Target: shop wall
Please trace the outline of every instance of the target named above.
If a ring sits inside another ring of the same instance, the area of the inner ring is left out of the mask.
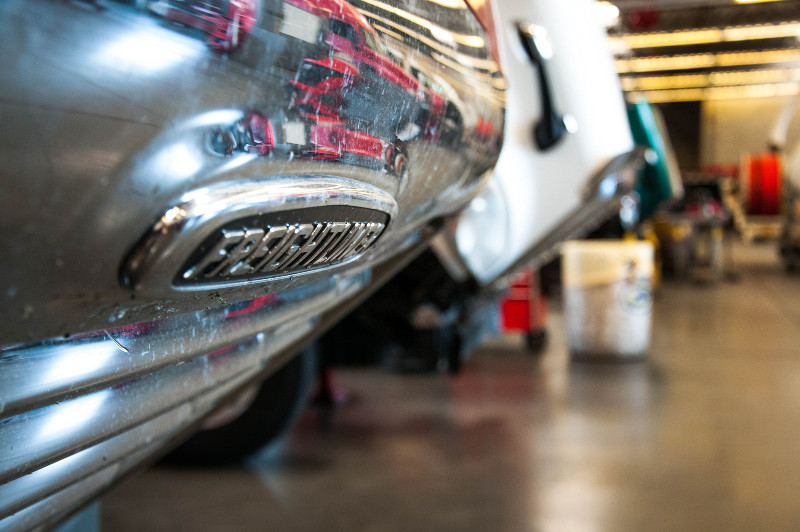
[[[732,163],[738,162],[742,153],[763,151],[768,148],[769,137],[781,112],[791,97],[767,98],[707,101],[702,104],[700,135],[700,163],[704,165]],[[800,117],[796,114],[790,125],[787,147],[791,149],[800,139]]]

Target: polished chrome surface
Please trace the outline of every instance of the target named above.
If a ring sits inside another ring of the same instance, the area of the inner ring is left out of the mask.
[[[162,321],[118,328],[68,339],[57,339],[0,351],[0,396],[3,406],[0,423],[0,448],[10,450],[0,456],[0,528],[25,529],[58,519],[105,487],[126,470],[162,449],[164,444],[198,422],[235,391],[281,366],[286,348],[314,331],[315,316],[333,308],[339,301],[363,290],[371,278],[366,273],[348,277],[333,277],[327,281],[204,312],[181,315]]]
[[[129,471],[196,427],[240,390],[265,377],[321,328],[327,326],[426,242],[441,220],[452,217],[475,195],[497,158],[503,130],[504,85],[480,24],[462,2],[397,5],[375,0],[244,0],[103,2],[12,0],[1,3],[0,112],[6,125],[0,133],[0,160],[4,193],[0,195],[0,301],[0,449],[0,528],[15,530],[52,526]]]
[[[0,529],[23,530],[54,525],[131,470],[197,428],[206,416],[279,367],[297,349],[359,301],[382,279],[419,252],[441,222],[452,217],[476,194],[498,156],[503,128],[504,85],[480,24],[463,2],[398,5],[376,0],[243,0],[102,2],[11,0],[0,3],[0,68],[0,110],[5,126],[0,133],[3,192],[0,199],[0,414]]]
[[[209,2],[145,1],[129,5],[108,0],[101,10],[80,1],[12,0],[0,4],[0,27],[4,35],[0,108],[7,126],[0,134],[0,150],[5,194],[0,197],[1,242],[0,291],[5,313],[0,328],[0,342],[23,342],[163,318],[220,305],[217,283],[195,290],[172,290],[175,271],[162,272],[161,266],[179,269],[186,257],[171,257],[172,246],[189,246],[235,214],[239,206],[218,204],[217,219],[179,236],[143,263],[141,271],[128,267],[155,226],[190,194],[240,184],[275,191],[262,212],[281,212],[281,195],[291,202],[293,187],[318,179],[342,182],[357,193],[351,198],[322,183],[307,186],[306,193],[325,204],[358,205],[363,194],[373,195],[392,218],[380,237],[358,260],[346,261],[339,271],[357,271],[399,252],[413,234],[432,221],[456,212],[470,199],[497,158],[502,134],[503,82],[488,48],[485,33],[469,9],[459,2],[401,5],[372,1],[317,0]],[[222,297],[226,302],[243,301],[314,279],[297,280],[292,273],[260,283],[230,283]],[[374,222],[370,220],[319,219],[309,222]]]
[[[0,415],[6,416],[69,398],[94,389],[108,387],[173,364],[178,364],[201,354],[215,351],[310,312],[323,312],[339,298],[352,292],[350,285],[360,279],[331,279],[300,289],[262,297],[249,302],[207,311],[185,314],[164,320],[106,330],[94,333],[0,350]]]

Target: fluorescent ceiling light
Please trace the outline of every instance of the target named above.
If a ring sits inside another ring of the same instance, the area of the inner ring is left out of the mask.
[[[762,39],[796,37],[800,36],[800,22],[783,22],[785,23],[744,26],[731,26],[723,28],[708,28],[666,32],[631,34],[609,38],[614,43],[621,43],[629,49],[652,48],[693,45]]]
[[[606,0],[599,0],[594,5],[595,15],[599,21],[604,27],[609,28],[615,25],[619,22],[619,18],[620,12],[618,7]]]
[[[666,90],[674,89],[705,88],[711,86],[723,86],[746,85],[792,82],[800,82],[800,68],[785,69],[780,67],[772,69],[766,69],[742,71],[727,71],[698,74],[634,77],[622,77],[620,81],[623,89],[629,91]]]
[[[766,84],[744,85],[729,87],[715,87],[669,90],[639,91],[628,93],[628,98],[632,100],[643,98],[652,103],[659,103],[689,101],[698,101],[753,98],[776,97],[795,95],[800,93],[800,83],[782,83],[780,84]]]
[[[728,52],[667,56],[642,57],[616,60],[617,71],[622,74],[629,73],[716,68],[721,67],[744,66],[792,62],[800,62],[800,49],[781,49],[774,50],[739,52]]]

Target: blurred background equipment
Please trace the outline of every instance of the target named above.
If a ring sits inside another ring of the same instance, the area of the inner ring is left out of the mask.
[[[653,245],[645,241],[590,240],[586,241],[568,241],[562,247],[562,270],[565,324],[569,348],[572,355],[578,358],[617,358],[634,359],[644,356],[649,349],[652,311]]]

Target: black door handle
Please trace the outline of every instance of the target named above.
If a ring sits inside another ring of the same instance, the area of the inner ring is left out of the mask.
[[[549,149],[560,141],[568,131],[564,121],[564,116],[557,111],[554,104],[546,67],[548,61],[552,55],[552,50],[543,27],[519,21],[516,25],[519,37],[525,50],[536,70],[541,99],[542,117],[533,128],[533,138],[538,148],[543,151]]]

